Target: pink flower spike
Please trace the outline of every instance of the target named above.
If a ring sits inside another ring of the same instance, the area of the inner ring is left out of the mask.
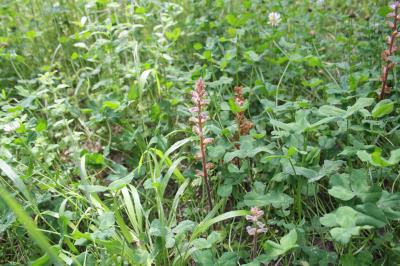
[[[205,81],[204,83],[203,79],[200,78],[196,83],[195,86],[195,88],[197,92],[201,92],[204,91],[205,87]]]

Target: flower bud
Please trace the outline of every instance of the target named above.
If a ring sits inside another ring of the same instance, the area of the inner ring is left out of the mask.
[[[202,153],[200,152],[196,152],[198,153],[195,153],[194,157],[196,160],[200,160],[202,157]]]
[[[198,177],[204,177],[204,175],[202,171],[197,169],[196,168],[195,175]]]
[[[199,111],[198,107],[193,107],[188,110],[192,113],[195,113]]]
[[[193,126],[192,130],[198,135],[202,134],[201,133],[200,130],[198,126]]]
[[[211,170],[215,168],[215,165],[213,163],[209,162],[206,164],[206,168],[209,170]]]
[[[390,12],[389,15],[388,13],[386,17],[389,18],[394,18],[396,16],[394,12]]]
[[[189,120],[189,121],[194,123],[198,123],[198,119],[194,117],[190,117]]]
[[[207,138],[205,139],[204,140],[204,144],[208,144],[213,143],[214,139],[212,138]]]

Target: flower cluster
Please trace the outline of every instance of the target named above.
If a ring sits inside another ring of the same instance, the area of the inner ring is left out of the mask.
[[[195,83],[195,88],[192,92],[192,101],[195,105],[194,107],[190,108],[190,112],[194,114],[194,116],[190,118],[190,121],[194,123],[193,130],[200,138],[204,138],[202,130],[202,127],[207,120],[208,120],[208,115],[202,110],[205,110],[209,102],[206,98],[208,95],[205,89],[205,85],[204,80],[200,79]]]
[[[200,151],[194,155],[196,159],[201,160],[202,164],[202,171],[198,170],[196,171],[196,175],[202,177],[206,186],[210,208],[212,208],[211,194],[211,190],[208,179],[208,170],[212,169],[215,166],[211,163],[207,163],[206,156],[206,145],[212,143],[214,139],[205,137],[203,128],[205,123],[209,118],[205,110],[210,102],[206,98],[208,95],[205,89],[205,82],[200,78],[196,83],[194,89],[191,94],[192,94],[192,102],[194,103],[194,107],[190,108],[190,111],[193,115],[189,120],[194,123],[193,130],[199,138],[200,142]]]
[[[254,126],[253,123],[246,119],[246,118],[243,111],[241,112],[237,112],[236,115],[236,120],[238,124],[239,128],[239,131],[241,136],[245,135],[249,135],[248,134],[250,130]],[[243,107],[245,100],[243,96],[242,87],[237,85],[234,89],[235,95],[235,102],[238,106]]]
[[[382,85],[379,99],[382,100],[385,96],[390,94],[391,90],[387,83],[389,74],[389,71],[393,69],[395,65],[395,63],[391,58],[398,49],[396,46],[396,38],[400,36],[400,34],[398,31],[398,21],[400,21],[399,9],[400,5],[400,1],[396,1],[395,3],[391,5],[392,11],[387,16],[388,19],[393,19],[393,21],[388,21],[388,25],[392,32],[388,37],[387,35],[386,41],[388,48],[382,52],[382,57],[383,61],[384,59],[385,65],[382,70],[382,74],[380,78]]]
[[[241,111],[235,113],[236,122],[239,130],[235,136],[235,141],[237,141],[235,145],[236,149],[240,149],[240,143],[238,142],[240,140],[240,136],[248,135],[248,134],[250,130],[254,126],[252,122],[247,119],[243,111]],[[245,102],[245,98],[243,96],[242,87],[237,85],[234,89],[235,97],[235,103],[242,108]],[[235,164],[239,167],[240,167],[240,158],[235,156],[234,160]]]
[[[256,207],[252,207],[249,215],[246,216],[246,220],[253,222],[253,226],[247,226],[246,229],[249,235],[254,236],[255,236],[258,234],[267,232],[267,228],[265,228],[265,224],[258,220],[263,216],[264,212],[263,211]]]
[[[279,25],[281,21],[281,17],[280,13],[276,12],[271,12],[270,14],[269,12],[268,19],[268,24],[270,24],[270,25],[275,27]]]

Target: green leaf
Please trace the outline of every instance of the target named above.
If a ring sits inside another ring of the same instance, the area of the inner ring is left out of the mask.
[[[226,150],[224,146],[222,145],[217,145],[215,146],[211,146],[207,148],[208,153],[206,154],[211,158],[209,159],[217,160],[221,159],[224,154]]]
[[[288,234],[281,238],[280,242],[279,244],[269,240],[264,244],[264,249],[266,254],[269,261],[276,259],[279,256],[283,255],[287,252],[294,248],[298,247],[297,242],[297,233],[295,229],[292,229]]]
[[[18,190],[24,195],[26,199],[31,201],[33,200],[31,196],[29,191],[23,181],[14,171],[6,162],[0,159],[0,169],[13,183]]]
[[[197,50],[197,51],[202,49],[203,47],[204,46],[200,43],[195,43],[193,46],[194,49]]]
[[[113,190],[118,190],[122,188],[131,183],[132,179],[135,177],[136,171],[132,171],[131,173],[124,177],[120,179],[116,180],[109,184],[108,189]]]
[[[347,110],[344,118],[346,118],[352,115],[356,112],[360,111],[366,107],[368,107],[372,105],[375,101],[373,98],[359,98],[354,105],[348,108]]]
[[[217,266],[236,266],[238,258],[235,252],[226,252],[217,260],[216,265]]]
[[[339,108],[335,106],[331,105],[324,105],[319,108],[319,113],[320,113],[325,116],[332,117],[343,117],[346,113],[346,111]]]
[[[371,164],[375,166],[384,167],[392,166],[397,165],[400,161],[400,149],[395,150],[391,151],[391,154],[389,159],[388,160],[382,157],[381,154],[381,150],[379,149],[375,151],[371,154],[370,154],[363,150],[357,152],[357,155],[361,161],[370,163]]]
[[[172,229],[172,232],[177,235],[183,234],[185,233],[193,230],[196,224],[195,222],[188,220],[183,220],[185,221],[181,221],[176,227]]]
[[[114,110],[118,109],[120,106],[120,102],[118,101],[106,101],[104,102],[103,103],[102,108],[100,110],[102,111],[108,108]]]
[[[207,250],[201,251],[203,250],[198,250],[193,253],[193,258],[196,264],[196,265],[203,266],[207,266],[214,265],[214,258],[212,253],[211,250]]]
[[[205,231],[211,226],[216,223],[229,219],[241,216],[245,216],[249,214],[249,211],[243,210],[235,210],[237,211],[233,211],[227,212],[211,219],[206,220],[202,222],[196,226],[193,233],[191,237],[193,239]]]
[[[386,191],[383,191],[381,197],[376,204],[377,204],[378,208],[382,210],[387,218],[388,219],[393,220],[400,219],[400,193],[398,193],[392,194]]]
[[[358,227],[354,226],[356,227],[338,228],[334,228],[330,230],[330,233],[335,241],[336,241],[343,244],[347,244],[350,240],[352,236],[359,235],[360,229],[360,227]]]
[[[294,201],[293,198],[286,194],[281,192],[273,191],[266,194],[268,204],[272,204],[273,207],[279,209],[286,209],[291,205],[292,205]]]
[[[336,221],[339,226],[344,227],[352,227],[356,225],[356,218],[358,213],[352,208],[347,206],[343,206],[343,207],[338,208],[335,213],[336,217]]]
[[[355,207],[358,212],[356,224],[360,226],[366,226],[364,225],[372,226],[376,228],[380,228],[384,227],[387,223],[388,221],[383,210],[378,207],[375,203],[367,202],[367,203],[360,205],[356,205],[356,207]]]
[[[251,191],[244,196],[244,204],[249,207],[261,207],[265,206],[269,204],[268,199],[269,201],[269,197],[266,195],[259,194],[254,191]]]
[[[97,185],[79,185],[78,188],[88,193],[93,193],[104,192],[108,190],[108,188],[103,186]]]
[[[102,154],[98,153],[88,153],[86,154],[85,155],[86,159],[86,163],[90,165],[99,166],[101,166],[105,164],[104,156]]]
[[[226,21],[232,26],[236,26],[238,23],[237,16],[236,16],[232,14],[229,14],[225,16]]]
[[[192,245],[198,250],[211,248],[212,246],[212,244],[208,241],[206,241],[208,240],[203,238],[200,238],[196,239],[192,241]]]
[[[372,116],[375,118],[379,118],[386,115],[391,113],[393,111],[394,107],[394,102],[393,102],[389,99],[388,99],[380,101],[377,105],[376,104],[372,112]]]
[[[37,122],[37,124],[35,128],[35,131],[38,133],[45,131],[47,128],[47,120],[43,119],[39,119]]]
[[[347,201],[355,197],[356,195],[355,193],[341,186],[335,186],[328,190],[328,192],[329,194],[334,197],[342,200]]]
[[[32,240],[49,256],[55,265],[63,265],[59,258],[55,248],[50,245],[49,241],[45,235],[39,230],[34,222],[31,217],[27,214],[23,208],[9,193],[9,192],[4,189],[0,185],[0,198],[4,200],[4,201],[14,213],[20,223],[24,226]]]
[[[172,31],[167,31],[165,34],[168,39],[172,41],[177,41],[179,37],[181,34],[181,29],[178,27],[176,28]]]
[[[220,186],[219,185],[217,192],[217,194],[221,197],[226,198],[230,196],[232,192],[232,185],[230,184],[224,184]]]
[[[387,15],[388,14],[393,11],[388,5],[384,5],[378,9],[378,14],[382,17],[386,17]]]

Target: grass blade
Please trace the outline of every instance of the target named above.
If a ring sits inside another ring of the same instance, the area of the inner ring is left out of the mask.
[[[59,258],[57,253],[53,249],[45,235],[39,230],[29,215],[25,211],[23,208],[4,188],[0,187],[0,196],[9,207],[14,213],[19,221],[25,228],[30,236],[43,251],[46,252],[55,265],[63,265]]]
[[[0,159],[0,168],[5,174],[5,175],[9,177],[13,183],[22,194],[23,192],[23,194],[27,200],[32,201],[32,198],[26,186],[22,180],[15,172],[7,163]]]

